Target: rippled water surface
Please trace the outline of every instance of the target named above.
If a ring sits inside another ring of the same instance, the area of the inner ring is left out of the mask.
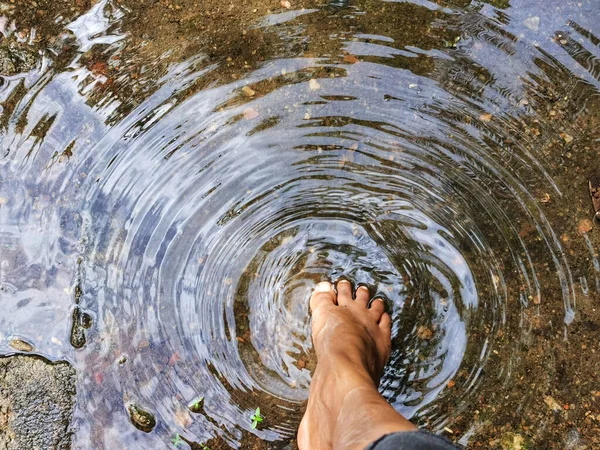
[[[396,409],[431,430],[468,444],[487,427],[517,418],[552,393],[552,381],[561,375],[554,346],[579,340],[574,328],[595,313],[600,287],[597,239],[587,181],[600,166],[598,139],[600,69],[600,7],[596,1],[356,1],[252,4],[99,1],[33,6],[0,3],[4,77],[0,79],[0,299],[0,351],[11,353],[10,339],[24,339],[49,358],[70,360],[79,372],[74,444],[79,448],[166,448],[174,435],[215,448],[293,448],[315,362],[310,336],[309,295],[317,282],[347,276],[385,298],[393,319],[393,351],[380,390]],[[126,408],[134,402],[156,415],[156,429],[148,435],[131,426]],[[525,433],[540,443],[552,432],[540,418]],[[259,406],[267,421],[252,431],[250,417]]]

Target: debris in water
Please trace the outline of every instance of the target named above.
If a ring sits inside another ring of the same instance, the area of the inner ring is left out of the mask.
[[[130,417],[132,423],[135,427],[144,432],[148,433],[152,431],[156,424],[156,420],[154,416],[149,412],[144,409],[135,403],[130,403],[127,407]]]
[[[255,96],[256,92],[251,88],[248,86],[244,86],[242,89],[242,91],[246,96],[251,97]]]
[[[593,222],[588,219],[584,219],[579,222],[578,230],[580,234],[584,234],[590,232],[593,228]]]
[[[249,120],[255,119],[255,118],[259,116],[259,114],[255,109],[251,108],[248,108],[243,111],[243,115],[244,119]]]
[[[21,339],[16,338],[10,340],[9,345],[13,348],[19,351],[26,352],[31,352],[34,350],[34,346],[31,344]]]
[[[483,122],[490,122],[493,116],[489,113],[484,113],[479,116],[479,120]]]
[[[573,136],[570,135],[566,133],[562,132],[561,131],[560,135],[567,144],[569,144],[574,140]]]
[[[592,175],[589,179],[589,189],[591,198],[595,213],[595,218],[600,221],[600,169],[596,174]]]
[[[315,79],[310,79],[309,84],[309,88],[314,91],[320,89],[321,86],[320,86],[319,82]]]
[[[509,432],[504,434],[501,440],[501,446],[502,450],[526,450],[531,448],[530,442],[527,438],[522,435],[513,432]]]
[[[549,194],[545,192],[540,201],[540,202],[546,204],[544,203],[549,203],[551,200],[551,198]]]
[[[430,341],[433,337],[433,330],[425,326],[419,326],[417,330],[417,335],[421,340],[425,340]]]
[[[525,26],[536,33],[539,29],[540,19],[538,16],[533,16],[531,17],[530,17],[524,21]]]
[[[544,401],[551,411],[558,412],[562,411],[562,407],[559,402],[556,401],[553,397],[549,396],[544,396]]]
[[[344,62],[352,64],[359,62],[358,58],[355,56],[351,54],[346,54],[345,56],[344,54],[343,60]]]

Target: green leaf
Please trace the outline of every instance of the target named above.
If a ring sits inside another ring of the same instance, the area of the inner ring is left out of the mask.
[[[174,438],[171,438],[171,440],[172,444],[176,447],[178,447],[183,441],[180,436],[179,434],[176,434]]]

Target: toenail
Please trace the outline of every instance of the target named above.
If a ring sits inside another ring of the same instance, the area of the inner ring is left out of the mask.
[[[321,292],[330,292],[331,290],[331,284],[328,282],[320,282],[316,287],[316,291]]]
[[[337,282],[338,284],[343,283],[351,284],[350,283],[348,280],[343,279],[341,280],[340,280]]]
[[[359,285],[359,289],[364,289],[368,291],[369,289],[365,286],[361,285],[360,287]]]

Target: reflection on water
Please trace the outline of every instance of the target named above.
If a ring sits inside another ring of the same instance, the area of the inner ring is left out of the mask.
[[[293,444],[314,367],[307,300],[316,282],[346,276],[384,297],[394,320],[394,350],[380,389],[395,408],[430,429],[467,442],[485,424],[525,408],[548,390],[548,377],[542,376],[522,392],[514,389],[533,365],[546,357],[554,339],[561,341],[600,288],[595,240],[584,196],[572,187],[575,172],[584,180],[598,155],[591,147],[598,114],[598,11],[593,2],[533,2],[387,2],[364,0],[268,9],[263,5],[228,16],[206,7],[206,13],[154,3],[143,16],[135,4],[102,0],[75,12],[47,11],[44,19],[26,22],[27,13],[10,6],[2,19],[1,57],[11,59],[1,83],[0,242],[3,352],[13,336],[29,341],[44,355],[72,360],[79,372],[75,443],[82,448],[163,447],[176,432],[191,442],[238,447],[256,434],[264,447]],[[158,418],[155,431],[146,435],[130,425],[125,406],[131,401],[144,406]],[[252,431],[250,416],[258,405],[267,419],[264,426]]]

